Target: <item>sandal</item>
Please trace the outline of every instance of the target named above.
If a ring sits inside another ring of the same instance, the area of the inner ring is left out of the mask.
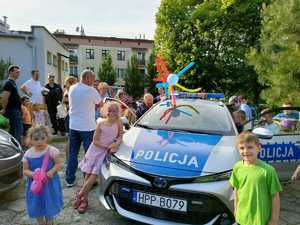
[[[81,205],[82,199],[82,198],[83,197],[79,196],[79,191],[76,191],[75,196],[75,200],[73,204],[73,208],[75,209],[79,209],[77,208]]]
[[[84,214],[86,211],[88,207],[88,199],[82,199],[82,200],[78,208],[77,207],[77,211],[81,214]]]

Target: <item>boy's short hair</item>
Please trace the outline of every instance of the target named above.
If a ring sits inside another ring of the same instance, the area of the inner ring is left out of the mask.
[[[36,72],[39,73],[39,70],[38,69],[35,69],[31,70],[31,75],[34,75]]]
[[[237,138],[236,143],[238,147],[239,144],[246,143],[255,142],[253,143],[259,146],[260,144],[258,137],[256,135],[249,131],[245,131],[241,133],[240,133],[238,137]]]

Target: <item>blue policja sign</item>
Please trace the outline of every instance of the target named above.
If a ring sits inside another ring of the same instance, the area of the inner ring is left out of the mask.
[[[220,140],[222,136],[216,135],[209,135],[195,134],[183,132],[172,132],[160,130],[159,131],[142,129],[133,148],[131,158],[131,166],[136,169],[145,172],[162,176],[179,177],[199,176],[200,175],[209,155],[214,147]]]
[[[259,158],[266,162],[273,161],[286,161],[284,160],[292,161],[299,160],[300,158],[300,150],[298,146],[291,142],[286,144],[284,143],[266,144],[262,145],[262,147],[261,151],[259,155]]]

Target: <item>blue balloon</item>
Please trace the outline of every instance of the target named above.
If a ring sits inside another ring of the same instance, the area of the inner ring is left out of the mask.
[[[191,68],[195,65],[195,62],[191,62],[190,64],[185,67],[178,73],[178,77],[179,77]]]
[[[168,84],[173,86],[177,84],[179,79],[177,75],[178,74],[170,74],[167,79]]]
[[[156,88],[165,88],[169,85],[166,83],[157,83],[156,86]]]

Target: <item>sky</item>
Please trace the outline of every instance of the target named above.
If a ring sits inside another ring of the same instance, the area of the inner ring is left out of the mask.
[[[76,34],[76,27],[83,26],[86,35],[108,36],[128,38],[133,38],[145,35],[146,39],[153,39],[155,31],[155,15],[160,4],[160,0],[0,0],[1,9],[0,10],[0,16],[7,16],[9,25],[11,30],[30,30],[30,25],[42,25],[52,32],[58,29],[64,29],[67,34]]]

